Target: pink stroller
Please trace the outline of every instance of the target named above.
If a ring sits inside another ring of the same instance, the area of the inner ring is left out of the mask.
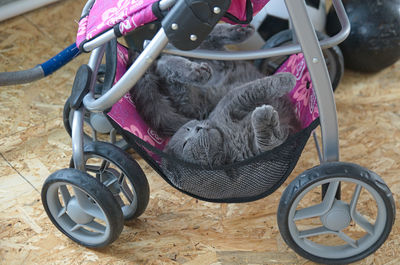
[[[73,240],[87,247],[102,247],[110,244],[119,237],[125,220],[136,218],[144,212],[149,200],[149,187],[145,174],[135,160],[119,147],[132,147],[167,182],[178,190],[198,199],[212,202],[235,203],[258,200],[274,192],[289,176],[296,164],[309,137],[317,127],[321,128],[322,149],[315,133],[314,137],[321,164],[302,173],[290,183],[282,195],[277,214],[279,229],[285,242],[300,255],[315,262],[333,264],[354,262],[371,254],[381,246],[390,233],[395,217],[394,201],[390,190],[378,175],[358,165],[339,161],[338,128],[332,87],[322,50],[336,45],[346,38],[350,30],[349,23],[340,0],[332,0],[343,29],[337,35],[319,42],[306,11],[304,0],[285,0],[298,43],[253,51],[209,51],[196,49],[220,20],[237,24],[249,24],[253,15],[266,5],[269,0],[117,0],[89,0],[83,10],[75,45],[70,49],[91,53],[88,64],[80,67],[76,75],[71,95],[66,105],[64,121],[72,137],[73,156],[70,167],[50,174],[42,187],[42,201],[49,218],[60,231]],[[257,60],[262,64],[267,57],[288,56],[275,72],[291,72],[297,78],[297,84],[289,94],[303,129],[274,149],[238,163],[211,168],[183,161],[162,152],[167,140],[159,137],[144,123],[127,93],[162,52],[182,56],[218,60]],[[112,132],[112,143],[93,140],[84,133],[84,123],[88,118],[97,131]],[[142,53],[127,69],[128,54],[126,48],[116,41],[124,35],[129,45]],[[368,216],[358,208],[359,199],[366,196],[377,209],[375,216]],[[313,205],[304,206],[304,198],[315,194],[319,196]],[[122,141],[115,141],[116,132],[124,137]],[[50,71],[48,65],[43,65],[44,72]],[[352,223],[359,229],[354,231]]]

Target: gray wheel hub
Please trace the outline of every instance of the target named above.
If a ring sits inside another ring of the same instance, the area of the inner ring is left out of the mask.
[[[340,231],[344,229],[350,225],[351,219],[350,212],[350,208],[348,204],[342,201],[335,200],[333,204],[331,209],[325,214],[320,217],[320,219],[323,225],[327,228],[334,231]]]
[[[76,197],[72,197],[69,201],[67,205],[67,211],[68,215],[75,223],[80,224],[86,224],[92,221],[93,221],[94,217],[84,212],[78,203]]]
[[[120,185],[118,182],[118,175],[119,175],[118,171],[112,168],[108,168],[107,170],[102,173],[101,172],[101,177],[103,184],[107,186],[110,191],[115,195],[120,193],[121,191]]]

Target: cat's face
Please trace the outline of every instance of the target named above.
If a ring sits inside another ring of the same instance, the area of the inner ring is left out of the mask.
[[[165,151],[171,153],[186,161],[209,166],[215,165],[223,163],[224,156],[223,147],[223,139],[222,135],[218,129],[207,121],[202,121],[192,120],[179,129],[170,140]]]

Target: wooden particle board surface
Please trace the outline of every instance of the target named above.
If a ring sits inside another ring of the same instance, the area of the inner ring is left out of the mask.
[[[255,202],[243,204],[216,204],[199,201],[176,191],[167,184],[142,160],[138,160],[149,180],[151,191],[150,202],[144,214],[138,219],[127,223],[119,239],[107,248],[94,250],[83,247],[71,241],[54,227],[44,212],[40,199],[40,192],[42,184],[49,174],[59,169],[67,167],[71,156],[71,142],[62,125],[62,110],[73,82],[74,75],[80,64],[87,62],[87,55],[81,55],[56,73],[42,80],[29,84],[14,86],[0,87],[0,197],[0,264],[314,264],[297,255],[283,242],[277,226],[276,213],[282,191],[294,177],[305,170],[318,164],[314,143],[310,140],[294,171],[285,184],[270,196]],[[357,163],[379,173],[392,190],[396,203],[400,204],[400,61],[378,74],[363,74],[347,71],[335,94],[339,121],[341,160]],[[66,0],[0,23],[0,71],[14,71],[29,68],[48,59],[74,41],[83,1]],[[400,264],[400,225],[396,222],[388,239],[378,251],[356,264]]]

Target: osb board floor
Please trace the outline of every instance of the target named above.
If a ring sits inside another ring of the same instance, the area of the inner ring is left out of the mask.
[[[107,248],[100,250],[92,250],[79,246],[68,239],[53,226],[44,212],[40,199],[41,185],[47,176],[58,169],[67,167],[71,154],[71,142],[62,125],[62,109],[71,87],[76,69],[87,60],[87,56],[80,56],[62,69],[46,79],[25,85],[0,87],[0,183],[0,264],[313,264],[297,255],[284,244],[277,227],[276,213],[281,193],[293,177],[318,163],[313,143],[309,142],[297,166],[288,181],[272,195],[256,202],[244,204],[215,204],[198,201],[174,190],[143,162],[139,161],[149,179],[151,190],[151,200],[145,213],[137,220],[128,223],[117,241]],[[369,75],[347,71],[343,81],[335,94],[338,112],[340,134],[341,160],[357,163],[379,173],[390,187],[398,204],[400,191],[400,61],[397,64],[377,74]],[[4,22],[0,24],[0,71],[14,71],[28,68],[46,60],[68,45],[73,42],[83,1],[66,0]],[[400,264],[400,226],[397,221],[386,243],[375,253],[356,264]]]

